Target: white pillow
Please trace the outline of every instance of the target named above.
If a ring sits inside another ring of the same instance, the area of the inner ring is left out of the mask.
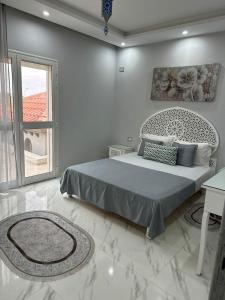
[[[175,136],[161,136],[149,134],[142,134],[142,136],[140,137],[152,140],[164,142],[162,143],[167,146],[172,146],[172,145],[175,140]]]
[[[201,166],[209,166],[209,162],[212,154],[212,146],[207,143],[191,143],[183,141],[175,141],[181,144],[193,144],[198,145],[198,146],[195,157],[194,161],[194,165]]]

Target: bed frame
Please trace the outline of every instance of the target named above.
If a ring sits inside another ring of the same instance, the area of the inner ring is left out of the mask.
[[[210,161],[210,167],[216,167],[216,160],[215,154],[218,148],[219,144],[219,136],[214,126],[205,118],[199,114],[195,112],[185,108],[179,107],[172,107],[158,112],[152,115],[142,124],[140,132],[140,138],[145,134],[150,134],[164,136],[175,136],[177,139],[193,143],[201,143],[205,142],[210,144],[213,149],[213,155]]]
[[[140,132],[140,139],[145,134],[150,134],[164,136],[175,136],[177,139],[193,143],[201,143],[205,142],[210,144],[213,149],[212,153],[212,157],[210,161],[210,166],[216,168],[217,159],[215,155],[219,146],[219,136],[217,131],[211,122],[209,122],[206,118],[195,112],[185,108],[179,107],[174,107],[162,110],[152,115],[142,124]],[[147,227],[146,237],[149,238],[148,228]]]
[[[173,107],[158,112],[150,116],[142,125],[140,131],[140,139],[145,134],[150,134],[164,136],[175,136],[178,140],[182,140],[187,142],[196,143],[201,143],[205,142],[211,144],[213,151],[213,155],[210,162],[210,167],[216,169],[216,158],[215,154],[218,148],[219,144],[219,137],[217,131],[213,125],[207,119],[193,111],[180,107]],[[147,228],[146,237],[150,239],[149,228]]]

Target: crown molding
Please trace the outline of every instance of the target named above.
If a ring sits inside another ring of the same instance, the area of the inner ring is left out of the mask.
[[[101,21],[101,20],[86,13],[68,4],[63,3],[59,0],[34,0],[37,2],[52,8],[66,14],[71,16],[74,18],[78,19],[98,28],[104,26],[104,21]],[[114,34],[124,35],[123,31],[109,24],[110,31],[116,33]]]
[[[193,17],[182,18],[167,22],[161,23],[130,31],[126,32],[124,32],[125,36],[131,36],[157,30],[168,28],[180,26],[183,26],[189,24],[195,25],[194,24],[205,22],[208,22],[212,20],[218,20],[222,18],[225,18],[225,8],[224,10],[216,11],[207,14],[203,14]]]
[[[116,46],[121,47],[121,43],[125,42],[127,47],[153,43],[183,38],[182,33],[184,29],[189,31],[189,35],[185,37],[190,37],[210,33],[225,31],[225,10],[217,11],[199,16],[194,18],[178,19],[171,22],[158,24],[140,29],[127,32],[125,32],[109,24],[109,32],[106,37],[103,32],[104,21],[99,18],[94,17],[82,11],[59,0],[0,0],[7,5],[49,21],[93,37]],[[42,15],[43,10],[49,10],[51,16],[47,18]]]

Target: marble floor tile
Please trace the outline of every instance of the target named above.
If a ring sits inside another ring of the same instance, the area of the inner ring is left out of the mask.
[[[81,271],[69,277],[59,281],[48,283],[59,295],[68,300],[97,300],[102,299],[113,300],[117,299],[130,300],[136,300],[175,299],[173,296],[163,291],[141,275],[133,268],[127,267],[115,262],[112,257],[109,256],[100,250],[98,250],[89,264],[84,267]]]
[[[65,298],[60,297],[56,292],[56,291],[49,286],[48,285],[44,287],[41,290],[27,298],[27,300],[66,300],[66,296]]]
[[[142,295],[136,300],[180,300],[177,297],[170,294],[166,291],[161,290],[160,288],[155,285],[156,284],[150,283],[143,292]]]
[[[207,299],[218,238],[218,232],[209,232],[204,267],[204,274],[201,278],[195,275],[200,236],[200,230],[187,224],[184,220],[182,215],[191,203],[187,203],[178,209],[167,221],[166,231],[158,237],[151,241],[145,238],[145,229],[135,225],[121,218],[105,212],[77,199],[62,196],[59,189],[59,180],[55,179],[15,189],[0,195],[0,220],[10,215],[33,210],[46,210],[57,212],[88,231],[94,239],[96,247],[94,256],[86,266],[77,273],[62,280],[45,283],[31,282],[20,278],[13,273],[0,261],[0,300],[26,299],[55,300],[109,300],[113,299],[130,300],[196,300]],[[204,195],[200,192],[192,200],[203,200]]]
[[[25,300],[30,299],[33,295],[34,294],[41,290],[46,284],[38,282],[34,282],[28,281],[18,277],[17,275],[10,271],[6,265],[4,264],[2,260],[0,260],[0,299],[3,300]]]
[[[178,295],[178,299],[183,300],[193,300],[197,299],[200,300],[204,300],[208,299],[208,297],[210,286],[210,282],[215,259],[216,249],[215,245],[212,245],[210,239],[207,244],[206,251],[204,259],[203,272],[202,276],[196,276],[196,270],[198,259],[199,249],[199,245],[190,240],[189,244],[184,246],[161,271],[155,278],[153,281],[156,285],[161,285],[162,281],[164,283],[164,287],[169,293]]]
[[[102,212],[86,204],[80,204],[83,209],[77,211],[75,221],[82,227],[95,237],[97,243],[101,250],[113,257],[115,262],[119,262],[126,266],[133,267],[145,276],[149,278],[155,277],[162,269],[176,254],[180,250],[186,245],[188,246],[191,238],[190,230],[190,226],[183,222],[179,219],[168,225],[165,232],[163,234],[151,241],[145,237],[145,229],[142,229],[112,215],[101,215]],[[201,232],[197,229],[199,233]]]

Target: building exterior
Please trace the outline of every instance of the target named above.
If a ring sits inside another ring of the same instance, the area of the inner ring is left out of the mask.
[[[29,96],[23,98],[23,121],[27,122],[31,122],[46,121],[48,118],[48,105],[47,97],[48,97],[47,93],[41,93]],[[24,130],[24,147],[25,151],[34,153],[38,155],[43,156],[47,155],[47,149],[48,145],[47,140],[47,129],[39,129],[35,130],[34,129],[30,130]]]

